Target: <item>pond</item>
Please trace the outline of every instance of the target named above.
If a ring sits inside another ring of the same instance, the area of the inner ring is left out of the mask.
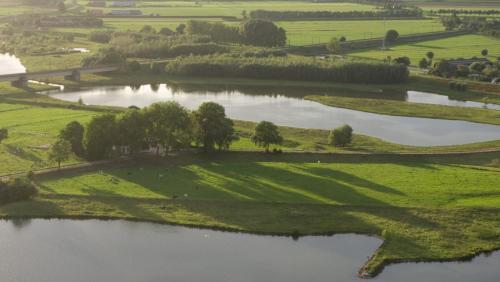
[[[192,281],[215,282],[252,281],[296,282],[311,281],[335,281],[342,282],[367,281],[357,278],[357,271],[382,242],[378,238],[348,234],[329,236],[308,236],[294,240],[289,237],[265,236],[215,231],[146,223],[121,221],[77,220],[52,220],[34,219],[32,220],[0,221],[0,281],[5,282],[31,281],[44,282],[59,282],[118,281],[123,282]],[[435,281],[474,281],[478,282],[495,281],[499,274],[500,256],[496,253],[488,257],[479,257],[471,262],[453,263],[398,264],[387,267],[384,272],[372,281],[398,282]]]
[[[8,54],[1,54],[0,52],[0,75],[10,74],[17,73],[22,73],[26,72],[26,69],[18,58],[13,55]]]
[[[224,106],[229,117],[236,119],[258,122],[264,120],[271,121],[279,125],[302,128],[331,129],[347,123],[352,126],[355,132],[380,138],[392,142],[401,144],[421,146],[452,145],[462,144],[500,139],[500,126],[491,125],[460,121],[393,116],[377,114],[327,106],[314,102],[305,100],[301,97],[311,93],[303,89],[296,91],[279,90],[267,88],[263,90],[254,88],[232,89],[217,88],[184,86],[162,84],[160,85],[145,85],[134,87],[98,87],[71,92],[48,92],[47,94],[55,98],[75,102],[81,98],[85,104],[128,107],[132,105],[143,107],[159,101],[176,101],[190,109],[196,109],[201,103],[209,101],[216,102]]]

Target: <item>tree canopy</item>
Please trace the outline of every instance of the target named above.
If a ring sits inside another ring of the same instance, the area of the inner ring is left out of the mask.
[[[283,46],[286,44],[286,39],[287,39],[285,30],[282,28],[277,26],[272,22],[264,20],[252,19],[243,23],[240,27],[240,33],[246,43],[251,45],[260,46],[272,47]]]
[[[71,143],[66,140],[62,139],[58,139],[52,146],[50,151],[49,154],[49,160],[53,161],[58,163],[58,167],[60,170],[61,166],[61,162],[67,161],[70,157],[71,155]]]
[[[280,133],[277,126],[271,122],[267,121],[261,121],[255,128],[254,133],[251,138],[252,142],[258,146],[266,149],[266,152],[269,151],[269,147],[273,144],[277,145],[281,145],[283,141],[283,138]]]
[[[205,151],[208,152],[213,151],[217,145],[219,150],[228,149],[231,143],[237,139],[234,130],[232,120],[226,117],[225,110],[223,106],[213,102],[205,102],[193,114],[195,130],[195,138],[197,143],[202,145]]]

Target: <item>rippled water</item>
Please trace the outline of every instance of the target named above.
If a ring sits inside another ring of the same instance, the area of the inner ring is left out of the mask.
[[[143,107],[159,101],[176,101],[190,109],[196,109],[202,102],[213,101],[224,106],[229,117],[236,119],[254,121],[268,120],[280,125],[304,128],[331,129],[347,123],[353,127],[355,132],[377,137],[396,143],[421,146],[442,145],[452,145],[500,139],[500,126],[491,125],[460,121],[393,116],[377,114],[326,106],[315,102],[305,100],[301,98],[309,93],[305,90],[285,95],[279,92],[254,94],[250,91],[210,89],[206,90],[198,88],[192,89],[162,84],[160,85],[144,85],[136,87],[98,87],[79,91],[67,92],[52,92],[48,94],[55,98],[75,102],[81,98],[85,104],[128,107],[132,105]]]
[[[0,221],[0,282],[36,281],[41,282],[87,282],[91,281],[150,282],[164,281],[187,282],[224,282],[245,281],[302,282],[306,281],[351,282],[370,281],[357,278],[357,271],[382,242],[377,238],[349,234],[330,236],[306,236],[296,241],[289,237],[264,236],[214,231],[145,223],[121,221],[78,220],[33,220]],[[383,273],[371,281],[384,282],[459,282],[463,281],[492,282],[499,277],[500,256],[498,252],[488,257],[480,256],[471,262],[449,263],[411,263],[392,265],[386,268]]]

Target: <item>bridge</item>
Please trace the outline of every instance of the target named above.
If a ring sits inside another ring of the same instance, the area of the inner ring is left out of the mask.
[[[39,80],[54,77],[63,77],[68,80],[79,81],[81,74],[102,73],[114,71],[119,70],[120,66],[113,65],[115,66],[101,66],[85,68],[78,68],[61,70],[45,71],[41,72],[23,73],[0,75],[0,82],[11,82],[12,85],[16,87],[26,87],[29,80]]]

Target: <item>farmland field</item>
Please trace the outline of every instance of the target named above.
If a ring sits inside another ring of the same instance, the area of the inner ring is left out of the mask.
[[[350,3],[319,3],[295,1],[271,1],[229,2],[207,2],[201,1],[197,2],[187,1],[174,1],[150,2],[146,1],[144,2],[138,2],[136,9],[140,9],[145,15],[152,14],[157,14],[161,16],[174,16],[178,17],[201,16],[222,16],[241,17],[241,12],[245,10],[248,12],[258,9],[277,10],[308,10],[312,11],[317,10],[354,11],[363,11],[375,10],[375,6]],[[81,0],[77,2],[82,6],[86,7],[88,0]],[[103,10],[108,11],[115,9],[111,7],[108,7]]]
[[[287,36],[291,45],[306,45],[311,44],[326,43],[333,37],[345,36],[348,40],[352,40],[373,38],[382,37],[388,29],[396,29],[402,35],[418,33],[436,32],[444,30],[442,24],[437,20],[429,19],[431,20],[391,20],[387,21],[379,20],[353,21],[295,21],[279,22],[277,23],[287,31]]]
[[[377,59],[381,60],[389,56],[393,58],[404,56],[410,57],[412,65],[418,65],[419,60],[425,57],[425,54],[429,51],[433,51],[435,55],[434,60],[453,58],[469,58],[473,56],[481,57],[481,50],[485,49],[489,49],[489,56],[494,59],[500,56],[500,40],[489,37],[478,35],[465,35],[449,38],[415,43],[402,45],[393,46],[388,50],[383,51],[376,49],[362,51],[350,53],[350,55],[359,57]]]
[[[378,20],[371,20],[355,21],[349,20],[345,21],[287,21],[277,22],[278,25],[282,27],[287,31],[288,43],[292,45],[305,45],[322,43],[326,43],[333,37],[346,36],[348,40],[352,40],[382,37],[387,29],[397,29],[401,35],[441,31],[445,29],[438,20],[432,19],[426,20],[390,20],[386,21]],[[105,18],[104,21],[105,28],[116,30],[139,30],[145,25],[149,25],[158,30],[164,27],[168,27],[172,29],[182,23],[186,23],[189,19],[156,19],[138,18],[134,19],[128,18]],[[222,19],[214,18],[207,19],[201,18],[196,20],[224,22],[224,24],[237,26],[240,22],[232,21],[223,21]],[[93,29],[64,29],[60,28],[59,31],[86,33],[90,33]]]
[[[2,119],[2,127],[9,129],[9,138],[0,144],[0,168],[1,174],[4,174],[41,168],[49,166],[47,155],[49,146],[56,138],[59,131],[68,123],[74,120],[82,122],[87,122],[95,113],[87,111],[82,111],[52,108],[44,108],[20,105],[0,104],[0,111]],[[69,161],[74,162],[75,158]]]

